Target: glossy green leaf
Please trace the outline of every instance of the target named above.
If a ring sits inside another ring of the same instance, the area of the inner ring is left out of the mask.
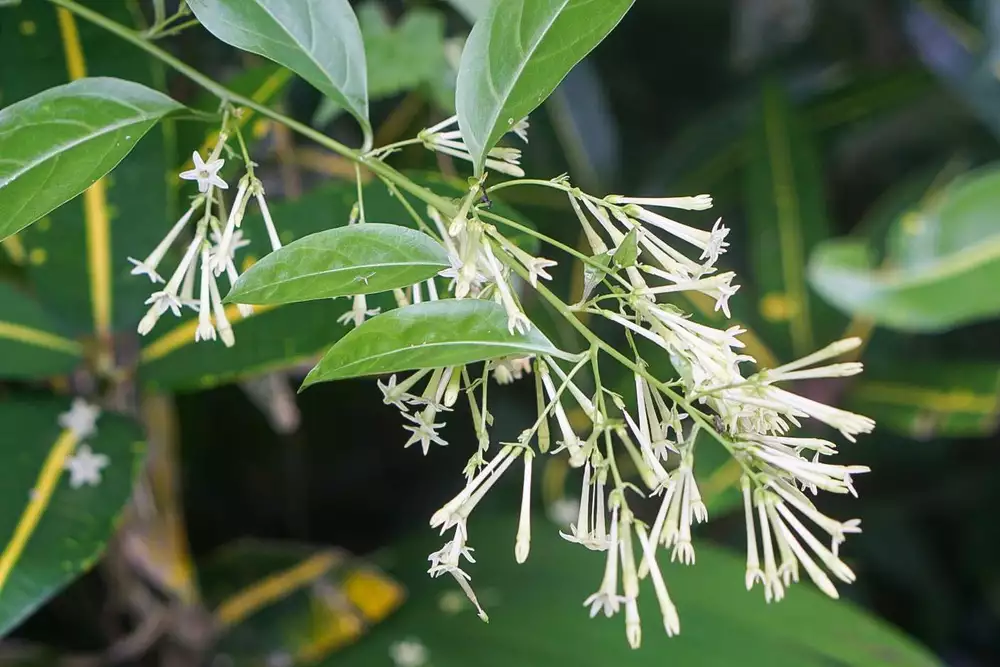
[[[188,4],[201,23],[216,37],[233,46],[269,58],[291,69],[352,114],[361,125],[365,135],[365,151],[371,145],[372,133],[369,117],[365,51],[357,19],[348,0],[190,0]]]
[[[0,167],[0,207],[5,213],[0,223],[0,239],[15,233],[79,194],[113,169],[152,126],[165,115],[183,107],[166,96],[136,83],[108,78],[90,78],[50,89],[0,110],[0,152],[4,157]]]
[[[778,344],[787,358],[803,356],[834,337],[838,328],[823,327],[829,324],[829,309],[825,304],[814,299],[806,279],[806,262],[811,249],[830,234],[822,183],[821,165],[801,120],[782,89],[774,82],[764,84],[759,108],[750,132],[751,162],[746,171],[746,194],[757,291],[763,332],[767,340]]]
[[[82,444],[58,424],[59,415],[69,409],[69,400],[44,401],[11,399],[0,403],[0,451],[4,461],[0,468],[0,493],[3,511],[0,515],[0,544],[6,545],[0,559],[0,635],[5,634],[53,595],[93,565],[114,533],[121,513],[131,494],[133,481],[143,458],[144,449],[140,431],[132,421],[106,413],[97,420],[97,432],[86,440],[94,454],[107,456],[109,464],[102,471],[100,484],[72,488],[69,475],[63,471],[63,462]]]
[[[939,331],[1000,314],[1000,293],[995,288],[1000,280],[1000,239],[994,222],[1000,201],[1000,169],[989,167],[966,175],[939,192],[924,206],[901,216],[890,231],[892,242],[880,267],[874,264],[878,251],[865,239],[848,238],[828,241],[817,248],[810,262],[810,278],[817,291],[832,304],[850,314],[864,316],[883,326],[906,331]]]
[[[33,294],[63,321],[69,334],[94,334],[99,320],[110,319],[110,329],[132,329],[147,307],[142,304],[150,293],[150,283],[129,275],[128,257],[143,257],[155,246],[175,220],[170,218],[179,164],[172,157],[176,123],[170,115],[154,126],[114,171],[80,197],[56,209],[17,235],[24,249],[24,268]],[[18,61],[18,67],[0,68],[0,89],[6,102],[22,100],[49,88],[66,83],[72,77],[67,63],[74,63],[73,76],[83,70],[93,75],[114,77],[161,89],[164,81],[156,60],[145,58],[123,58],[119,43],[108,39],[106,31],[85,21],[74,21],[67,12],[60,22],[54,5],[30,2],[10,11],[10,20],[0,22],[0,61]],[[115,21],[130,24],[134,16],[125,4],[89,0],[85,3]],[[180,127],[195,127],[204,137],[206,125],[187,122]],[[74,31],[64,28],[72,23]]]
[[[409,286],[432,277],[450,266],[448,254],[442,245],[423,233],[393,224],[366,223],[332,229],[307,236],[269,254],[242,275],[226,298],[228,302],[261,305],[273,305],[360,294],[371,294]]]
[[[406,595],[401,586],[376,568],[340,550],[320,549],[303,545],[243,540],[219,551],[199,566],[199,578],[206,607],[213,609],[222,631],[214,650],[239,664],[264,664],[286,655],[292,664],[311,664],[339,648],[360,638],[369,628],[381,622],[398,608]]]
[[[457,81],[456,106],[462,134],[475,163],[477,173],[481,172],[488,152],[516,123],[543,103],[571,69],[602,41],[614,28],[633,4],[633,0],[507,0],[492,4],[486,15],[475,24],[463,52]]]
[[[462,365],[510,355],[546,354],[564,358],[571,356],[558,350],[535,326],[526,333],[509,333],[505,308],[491,301],[448,299],[416,304],[378,315],[347,334],[331,348],[305,379],[303,388],[315,383],[368,375],[375,375],[409,370]]]
[[[0,378],[44,378],[71,372],[82,360],[82,344],[63,335],[62,328],[57,321],[40,303],[8,284],[0,283],[0,358],[3,362],[0,366]]]
[[[890,356],[877,359],[866,365],[865,373],[850,388],[844,399],[846,408],[873,417],[880,428],[922,440],[934,437],[982,437],[995,432],[1000,418],[1000,365],[989,363],[926,361],[911,364],[907,358]]]
[[[195,344],[194,338],[197,316],[193,314],[177,325],[167,318],[145,339],[140,356],[140,379],[146,386],[162,389],[200,389],[236,381],[252,375],[311,362],[350,329],[335,320],[351,308],[350,300],[344,299],[292,304],[272,309],[260,308],[252,318],[233,321],[237,344],[231,349],[218,344]],[[271,203],[271,211],[283,243],[289,244],[306,235],[347,224],[357,196],[354,183],[336,183],[319,188],[294,201]],[[389,194],[381,182],[372,181],[364,187],[366,215],[371,219],[400,221],[415,227],[401,201]],[[262,221],[255,208],[250,208],[242,227],[252,242],[237,258],[243,268],[271,252]],[[439,175],[416,172],[407,175],[414,181],[444,197],[457,198],[467,193],[467,184],[446,180]],[[496,201],[492,209],[531,228],[532,224],[516,211]],[[369,308],[391,309],[396,304],[390,295],[368,296]],[[538,241],[526,234],[514,234],[510,239],[529,252],[536,252]],[[415,210],[422,210],[420,203],[410,195],[403,195]],[[231,307],[231,314],[236,318],[235,307]]]
[[[429,9],[417,7],[406,12],[394,26],[387,22],[385,11],[378,2],[367,2],[358,8],[357,15],[364,43],[368,74],[368,96],[373,101],[425,86],[433,87],[449,69],[445,56],[445,21],[442,13]],[[326,99],[320,105],[313,119],[315,125],[324,125],[332,120],[341,108],[334,100]]]
[[[658,667],[668,664],[708,667],[887,667],[933,667],[941,663],[897,630],[845,601],[829,600],[804,583],[796,584],[781,603],[766,604],[759,588],[749,593],[744,588],[745,563],[742,556],[696,541],[697,563],[691,567],[669,562],[669,555],[661,556],[661,570],[680,616],[681,634],[672,638],[666,637],[650,581],[643,581],[639,600],[643,645],[636,651],[627,646],[623,617],[590,619],[582,601],[599,587],[605,556],[561,540],[556,528],[538,516],[532,523],[531,553],[526,563],[518,565],[512,556],[517,516],[504,519],[475,514],[469,524],[469,546],[475,548],[476,563],[468,568],[472,583],[491,620],[482,623],[451,578],[430,579],[426,573],[426,555],[440,548],[443,539],[429,531],[389,551],[394,573],[409,587],[410,599],[399,612],[371,632],[371,636],[331,658],[324,666],[353,667],[381,664],[393,644],[410,637],[426,646],[429,664],[439,667],[488,667],[573,665],[577,667]]]

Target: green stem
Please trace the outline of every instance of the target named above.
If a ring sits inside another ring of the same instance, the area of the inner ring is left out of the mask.
[[[455,206],[448,200],[435,194],[413,182],[392,168],[377,160],[370,160],[358,152],[312,128],[251,99],[233,92],[144,38],[140,34],[73,0],[49,0],[52,4],[62,7],[76,15],[106,30],[143,50],[191,80],[223,101],[251,109],[264,116],[285,125],[297,133],[354,162],[361,164],[374,173],[438,209],[447,218],[455,213]]]

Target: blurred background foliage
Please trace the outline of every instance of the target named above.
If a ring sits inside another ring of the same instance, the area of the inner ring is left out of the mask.
[[[494,621],[482,626],[445,582],[426,580],[427,517],[456,490],[472,437],[468,414],[449,415],[449,446],[425,458],[405,442],[372,381],[345,381],[293,394],[311,360],[345,331],[335,321],[347,301],[287,306],[237,323],[238,347],[193,346],[191,322],[141,341],[133,334],[146,286],[129,276],[125,256],[142,256],[175,217],[180,199],[175,174],[211,132],[203,123],[179,120],[153,131],[102,186],[102,198],[75,200],[4,245],[0,258],[0,409],[55,415],[49,394],[91,393],[95,379],[113,377],[115,404],[144,426],[149,459],[121,526],[99,566],[54,597],[0,646],[0,664],[102,664],[95,654],[126,664],[391,665],[390,646],[411,637],[428,647],[430,665],[573,664],[926,665],[1000,665],[1000,529],[992,510],[1000,501],[1000,454],[995,437],[1000,400],[1000,203],[1000,102],[1000,3],[989,0],[639,0],[617,30],[571,74],[532,120],[525,170],[540,179],[566,172],[589,191],[653,195],[713,194],[716,208],[694,217],[707,227],[721,214],[733,230],[727,262],[742,278],[732,306],[750,352],[764,367],[786,361],[848,334],[862,336],[866,373],[855,381],[802,387],[804,393],[875,417],[876,434],[842,448],[844,458],[874,468],[858,484],[861,500],[828,501],[833,516],[861,516],[866,532],[849,543],[847,556],[859,579],[836,604],[803,587],[772,607],[742,591],[743,530],[734,470],[721,451],[700,448],[699,476],[713,521],[699,532],[699,567],[665,570],[683,619],[680,639],[661,637],[651,609],[641,651],[629,653],[617,621],[587,620],[579,602],[598,584],[600,562],[561,544],[540,516],[528,565],[515,566],[512,552],[517,488],[498,500],[493,517],[472,525],[482,598]],[[452,113],[455,70],[464,37],[489,0],[366,0],[356,5],[368,55],[376,146],[405,138]],[[217,102],[90,25],[68,26],[48,3],[28,0],[0,12],[0,100],[4,106],[73,77],[73,31],[90,75],[120,76],[160,88],[192,107],[214,112]],[[346,222],[355,197],[351,164],[247,113],[254,148],[284,241]],[[353,146],[360,142],[353,122],[286,69],[234,51],[194,26],[163,41],[170,50],[238,91],[305,120]],[[558,192],[520,189],[495,205],[562,242],[577,245],[571,213]],[[497,390],[495,441],[511,439],[534,415],[531,381]],[[458,195],[464,167],[408,147],[393,162],[423,177],[443,194]],[[561,522],[578,483],[570,471],[549,463],[538,494],[552,523]],[[369,220],[410,224],[404,203],[373,182],[365,186]],[[152,16],[139,0],[91,0],[88,6],[139,28]],[[573,349],[574,333],[537,302],[528,310],[559,346]],[[29,430],[31,420],[2,416],[4,448],[53,435]],[[570,303],[580,297],[585,276],[564,256],[555,284]],[[111,226],[110,257],[81,252],[102,215]],[[95,305],[94,275],[109,278],[111,313]],[[46,332],[45,346],[19,344],[11,326]],[[74,572],[94,564],[90,552],[66,556]],[[722,317],[698,301],[685,305],[710,322]],[[8,629],[16,620],[0,602],[0,618]],[[926,654],[891,625],[929,648]]]

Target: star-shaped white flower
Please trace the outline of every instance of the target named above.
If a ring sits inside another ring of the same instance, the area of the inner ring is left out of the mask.
[[[165,282],[161,276],[157,273],[156,268],[143,261],[137,260],[131,257],[128,257],[128,261],[134,265],[134,267],[129,274],[136,276],[143,275],[147,275],[153,284]]]
[[[199,192],[204,193],[208,192],[209,188],[213,186],[223,190],[228,189],[228,184],[218,175],[225,163],[225,159],[219,158],[211,161],[207,163],[203,161],[199,153],[196,151],[192,153],[193,169],[181,173],[180,178],[184,180],[192,180],[198,183]]]
[[[58,419],[59,426],[72,431],[79,441],[92,435],[96,430],[96,424],[101,412],[100,406],[90,404],[82,398],[74,398],[69,411],[61,414]]]
[[[79,447],[74,455],[67,458],[64,466],[70,473],[70,485],[74,490],[84,485],[97,486],[101,481],[101,471],[111,463],[107,455],[94,453],[89,445],[84,444]]]
[[[428,650],[418,639],[412,638],[408,638],[401,641],[394,642],[389,648],[389,654],[396,667],[421,667],[427,663],[428,659]]]
[[[425,456],[429,453],[431,442],[447,447],[447,442],[438,435],[437,429],[444,427],[446,423],[433,423],[436,411],[432,409],[428,415],[428,409],[414,414],[402,413],[404,417],[414,422],[415,426],[404,425],[404,429],[412,434],[409,440],[404,444],[404,448],[419,442]]]

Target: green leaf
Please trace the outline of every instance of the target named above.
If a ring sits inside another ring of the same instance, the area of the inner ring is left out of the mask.
[[[475,163],[477,173],[481,173],[489,150],[520,120],[544,102],[571,69],[602,41],[615,27],[633,4],[633,0],[506,0],[491,5],[487,14],[475,24],[463,52],[457,81],[456,106],[462,134]]]
[[[510,355],[546,354],[564,358],[572,357],[554,347],[535,326],[524,334],[509,332],[505,308],[491,301],[449,299],[416,304],[378,315],[347,334],[331,348],[304,380],[302,387],[321,382],[425,368],[457,366]]]
[[[45,378],[70,372],[81,362],[83,349],[79,342],[63,336],[59,323],[38,302],[8,284],[0,283],[0,356],[3,362],[0,366],[0,378]]]
[[[76,199],[56,209],[16,236],[24,248],[24,267],[33,293],[52,313],[58,313],[69,333],[107,335],[107,329],[132,329],[147,307],[142,304],[150,293],[150,284],[131,275],[127,257],[145,257],[172,224],[171,207],[178,166],[172,156],[176,123],[168,116],[147,134],[115,170]],[[157,61],[146,58],[123,58],[119,47],[104,30],[85,21],[75,21],[70,13],[46,3],[31,2],[11,11],[11,20],[0,22],[0,61],[18,61],[17,68],[0,68],[0,87],[5,101],[22,100],[86,72],[136,82],[159,90],[165,86]],[[87,4],[113,20],[128,24],[134,19],[126,4],[90,0]],[[203,136],[206,126],[197,124]]]
[[[823,190],[821,166],[808,132],[780,86],[769,81],[762,89],[760,107],[751,131],[751,162],[746,171],[746,195],[755,273],[755,286],[760,296],[759,308],[765,339],[781,343],[785,356],[798,357],[807,354],[836,335],[829,326],[829,308],[813,299],[806,281],[806,257],[815,245],[829,236],[830,232]]]
[[[278,655],[286,655],[297,664],[310,664],[360,637],[369,627],[381,622],[399,607],[405,595],[403,587],[377,569],[340,550],[321,550],[310,546],[250,540],[242,540],[215,553],[198,568],[205,605],[213,609],[222,632],[215,650],[240,664],[264,664]]]
[[[68,400],[43,401],[14,399],[0,403],[0,450],[4,459],[0,469],[0,490],[3,512],[0,516],[0,544],[6,545],[0,559],[0,635],[5,634],[61,589],[92,566],[116,530],[121,512],[130,497],[133,480],[142,462],[144,451],[140,430],[130,421],[114,415],[102,415],[97,422],[97,432],[86,440],[95,454],[108,456],[109,465],[103,469],[100,484],[73,489],[63,469],[64,461],[80,443],[70,431],[63,431],[58,423],[59,415],[69,409]]]
[[[200,389],[236,381],[252,375],[310,362],[346,333],[349,328],[335,322],[337,318],[352,307],[349,301],[322,301],[294,304],[271,309],[259,308],[253,317],[238,320],[234,307],[229,308],[238,344],[231,348],[205,343],[195,344],[194,338],[197,316],[191,316],[171,330],[164,319],[145,342],[140,355],[140,378],[147,386],[162,389]],[[355,184],[342,182],[321,187],[294,201],[276,202],[270,206],[282,243],[289,244],[306,235],[347,224],[357,197]],[[399,198],[390,195],[381,182],[373,181],[364,187],[366,216],[371,219],[400,221],[415,226]],[[239,259],[244,270],[257,259],[268,254],[270,249],[259,212],[251,208],[242,226],[252,242]],[[436,174],[414,172],[407,175],[415,182],[444,197],[457,198],[467,193],[468,185],[446,179]],[[530,227],[534,226],[515,210],[496,200],[493,210]],[[537,252],[537,240],[526,234],[516,234],[510,239],[528,252]],[[391,296],[377,295],[368,299],[369,308],[391,309],[395,303]],[[404,199],[418,211],[424,210],[416,198],[403,194]]]
[[[233,46],[271,59],[291,69],[352,114],[360,124],[365,134],[364,150],[369,150],[372,140],[372,131],[368,113],[368,96],[364,45],[357,19],[348,0],[190,0],[188,4],[200,22],[216,37]]]
[[[828,241],[817,248],[810,261],[809,276],[816,290],[833,305],[851,314],[870,318],[877,324],[898,330],[927,332],[944,330],[1000,314],[1000,292],[996,289],[1000,276],[1000,240],[995,223],[995,214],[1000,202],[1000,169],[994,166],[981,169],[966,175],[934,195],[924,206],[900,216],[889,233],[890,241],[882,265],[877,267],[874,262],[879,252],[865,239],[846,238]]]
[[[0,239],[17,232],[82,192],[115,167],[150,128],[165,115],[183,107],[166,96],[136,83],[108,78],[89,78],[50,89],[0,110],[0,152],[4,157],[0,170],[0,209],[6,212],[0,223]]]
[[[273,305],[360,294],[371,294],[409,286],[432,277],[450,266],[448,255],[443,246],[424,233],[391,224],[365,223],[324,231],[304,237],[266,256],[242,275],[226,298],[226,302],[262,305]]]
[[[373,630],[369,637],[327,661],[323,666],[358,667],[383,663],[391,645],[409,637],[422,643],[428,651],[428,664],[437,667],[550,667],[558,664],[579,667],[659,667],[665,664],[706,667],[887,667],[929,667],[941,664],[927,651],[881,621],[845,601],[829,600],[803,583],[795,585],[782,602],[767,605],[759,588],[749,593],[744,589],[744,558],[703,542],[696,543],[697,564],[689,567],[667,562],[669,557],[661,556],[661,570],[680,616],[681,633],[672,639],[665,635],[651,582],[644,580],[639,603],[642,626],[642,647],[632,651],[626,642],[623,618],[590,618],[581,602],[599,587],[605,557],[559,539],[556,527],[535,516],[529,560],[518,566],[512,554],[518,519],[474,515],[469,525],[469,546],[475,548],[476,563],[468,568],[473,585],[491,618],[489,624],[481,623],[450,576],[432,580],[426,573],[426,554],[439,549],[443,539],[427,530],[421,537],[407,540],[386,554],[395,566],[391,571],[409,588],[410,598],[401,611]]]
[[[637,230],[632,228],[615,251],[613,257],[616,263],[621,267],[626,268],[634,266],[638,257],[638,243]]]
[[[861,379],[851,386],[845,397],[845,408],[874,418],[881,429],[888,429],[909,437],[925,440],[934,436],[947,437],[980,437],[995,433],[1000,415],[1000,364],[980,362],[952,362],[925,360],[915,364],[900,356],[883,357],[868,364]]]
[[[493,0],[447,0],[455,10],[464,16],[469,23],[474,23],[486,15]]]

